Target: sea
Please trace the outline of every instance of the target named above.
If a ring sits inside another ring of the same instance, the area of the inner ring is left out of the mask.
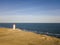
[[[25,31],[29,31],[39,34],[43,34],[56,37],[60,38],[60,23],[6,23],[0,23],[0,28],[3,27],[8,28],[12,28],[13,26],[13,24],[14,24],[17,26],[15,27],[21,29]]]

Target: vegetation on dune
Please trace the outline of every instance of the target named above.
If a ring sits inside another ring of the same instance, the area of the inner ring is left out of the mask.
[[[36,34],[32,32],[25,31],[21,31],[21,29],[11,30],[13,29],[5,28],[0,28],[0,45],[60,45],[60,39],[53,37],[39,34]]]

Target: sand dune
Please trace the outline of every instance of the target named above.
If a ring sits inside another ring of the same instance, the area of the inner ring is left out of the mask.
[[[13,30],[9,28],[0,28],[0,45],[60,45],[60,39],[53,37],[39,34],[33,33],[34,32],[23,31],[20,29]]]

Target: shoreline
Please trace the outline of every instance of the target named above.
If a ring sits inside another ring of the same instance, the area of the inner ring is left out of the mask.
[[[14,30],[10,29],[12,28],[0,28],[0,45],[41,45],[39,44],[44,45],[56,45],[54,44],[60,45],[60,39],[55,37],[45,35],[37,34],[33,32],[25,31],[21,30],[23,31],[19,31],[22,29]]]
[[[15,30],[21,31],[30,32],[38,34],[45,35],[53,37],[60,38],[60,34],[49,33],[45,32],[39,32],[39,33],[36,31],[29,31],[24,29],[16,28]],[[13,30],[13,28],[12,28],[0,27],[1,28],[3,28]]]

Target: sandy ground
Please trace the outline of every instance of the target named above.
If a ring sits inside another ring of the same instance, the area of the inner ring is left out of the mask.
[[[57,38],[44,35],[38,34],[32,33],[34,32],[23,31],[20,29],[13,30],[9,28],[0,28],[0,45],[60,45],[60,39]]]

